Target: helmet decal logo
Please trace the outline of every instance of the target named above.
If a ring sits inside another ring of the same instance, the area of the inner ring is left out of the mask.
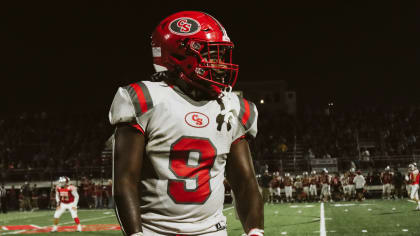
[[[198,33],[201,28],[199,22],[191,18],[185,17],[181,17],[183,18],[178,18],[172,21],[169,25],[169,30],[173,33],[179,35],[185,36],[192,35]]]

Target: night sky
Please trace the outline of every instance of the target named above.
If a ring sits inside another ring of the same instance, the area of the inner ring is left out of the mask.
[[[163,1],[113,1],[8,1],[0,3],[2,40],[1,47],[2,69],[0,73],[2,85],[1,113],[28,111],[107,111],[117,87],[136,81],[148,78],[153,71],[150,44],[150,35],[154,28],[164,17],[181,10],[194,10],[205,11],[221,21],[235,45],[234,61],[240,65],[239,81],[286,80],[291,90],[296,90],[301,103],[319,103],[333,101],[337,104],[361,104],[368,99],[372,103],[387,104],[391,102],[414,103],[420,104],[419,47],[417,34],[419,26],[415,9],[408,1],[394,1],[390,4],[383,1],[279,1],[276,6],[264,1],[241,2],[225,1],[216,2],[212,1],[175,1],[159,3]]]

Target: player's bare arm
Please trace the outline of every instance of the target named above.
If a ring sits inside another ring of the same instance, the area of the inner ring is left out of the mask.
[[[226,169],[227,179],[231,186],[237,201],[237,211],[245,232],[249,232],[253,228],[264,229],[264,213],[263,215],[264,207],[262,197],[258,189],[258,185],[255,174],[248,143],[245,138],[231,145],[230,155],[227,162]]]
[[[139,204],[139,195],[138,184],[140,180],[141,170],[143,159],[143,152],[145,144],[145,137],[135,129],[128,124],[123,124],[118,124],[115,133],[114,168],[114,195],[116,207],[116,212],[120,221],[122,228],[126,235],[130,235],[138,232],[142,232]]]

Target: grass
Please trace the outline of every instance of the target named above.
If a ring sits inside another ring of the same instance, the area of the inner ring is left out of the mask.
[[[324,203],[326,235],[405,235],[420,235],[419,221],[420,217],[420,211],[414,211],[415,204],[406,200],[369,200],[361,203],[352,202]],[[320,203],[291,203],[286,204],[265,204],[265,235],[271,236],[284,235],[320,235]],[[63,232],[53,233],[60,236],[80,234],[85,235],[123,235],[118,229],[118,223],[112,210],[79,210],[79,217],[84,227],[84,232],[76,233],[73,221],[67,211],[60,219],[60,227]],[[44,235],[49,231],[52,221],[53,211],[39,211],[35,212],[11,212],[7,214],[0,214],[0,235],[19,234]],[[226,205],[224,212],[228,219],[228,236],[240,236],[243,232],[240,222],[236,219],[234,210],[230,205]],[[14,228],[10,227],[20,225],[28,225],[31,229]]]

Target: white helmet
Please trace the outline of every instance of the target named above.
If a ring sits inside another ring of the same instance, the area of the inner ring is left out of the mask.
[[[313,169],[311,172],[312,175],[315,175],[316,173],[315,169],[314,171]]]
[[[69,178],[65,176],[61,176],[61,178],[60,176],[58,182],[59,186],[60,186],[62,187],[68,184],[70,180]]]
[[[328,172],[329,171],[325,168],[324,167],[323,172],[327,174]]]
[[[289,173],[285,173],[285,177],[289,177],[291,175]]]
[[[389,171],[390,169],[390,167],[388,165],[385,169],[385,171]]]
[[[350,172],[354,173],[352,172],[355,172],[355,168],[351,168],[350,171]]]
[[[417,169],[416,165],[413,163],[414,164],[409,164],[409,170],[413,171],[413,170]]]

